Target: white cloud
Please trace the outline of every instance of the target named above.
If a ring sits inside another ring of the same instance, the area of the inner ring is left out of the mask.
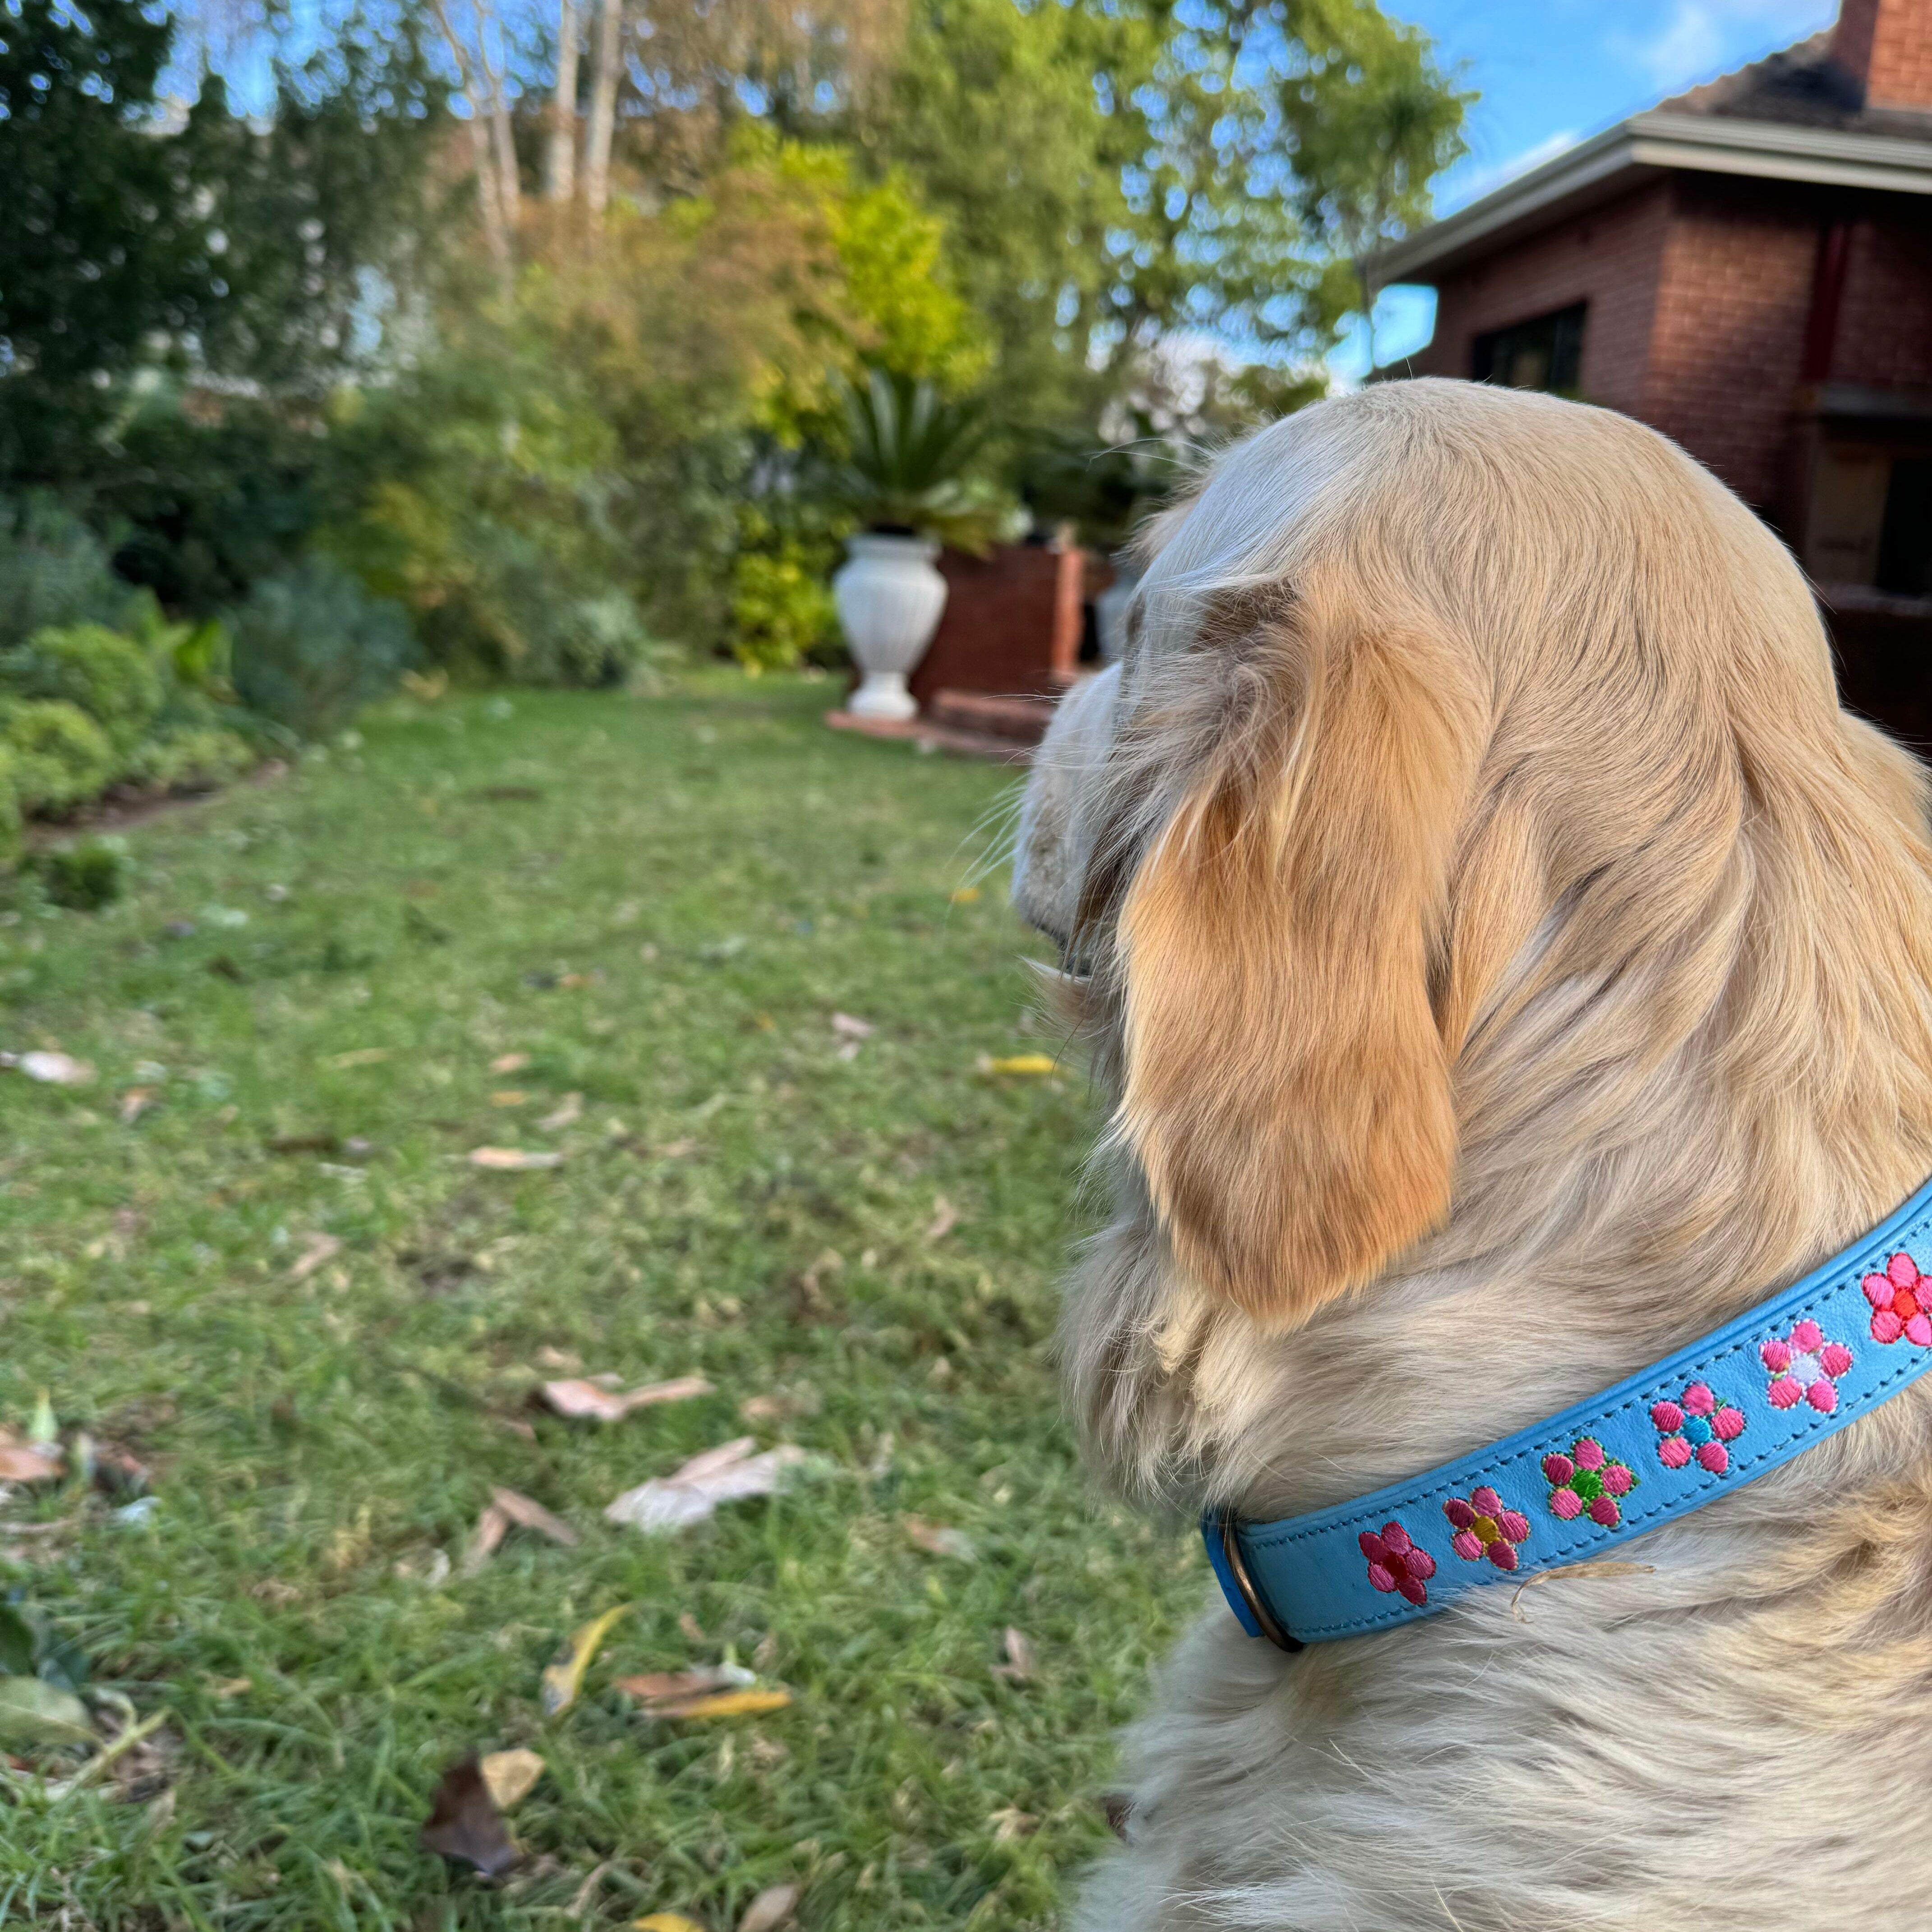
[[[1618,37],[1623,52],[1660,92],[1676,92],[1712,79],[1827,25],[1836,9],[1817,0],[1676,0],[1659,32],[1640,39],[1627,34]]]

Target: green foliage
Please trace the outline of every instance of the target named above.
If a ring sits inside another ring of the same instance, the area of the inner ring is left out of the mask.
[[[974,404],[944,400],[931,382],[873,369],[862,385],[848,387],[845,399],[848,451],[836,474],[839,497],[857,518],[874,529],[910,530],[938,538],[954,548],[982,552],[1010,522],[1012,506],[985,478],[971,474],[987,432],[984,410]]]
[[[784,539],[772,550],[746,550],[734,560],[732,651],[740,663],[754,671],[788,668],[800,663],[836,634],[836,610],[819,561],[796,540]]]
[[[236,730],[216,725],[200,723],[160,731],[138,746],[128,762],[126,773],[130,781],[148,789],[173,793],[194,793],[214,789],[245,775],[259,761],[256,748]]]
[[[32,868],[49,902],[72,910],[94,912],[116,902],[122,895],[130,870],[124,842],[88,838],[70,845],[47,848],[35,855]]]
[[[0,872],[11,868],[22,849],[22,814],[18,788],[16,759],[9,744],[0,736]]]
[[[16,498],[0,498],[0,649],[19,644],[46,627],[86,623],[119,624],[126,620],[135,593],[112,570],[106,547],[88,526],[46,493],[32,492]]]
[[[370,596],[348,572],[322,560],[260,583],[228,618],[233,638],[232,676],[236,692],[247,705],[304,739],[318,739],[341,727],[361,706],[392,688],[414,658],[414,643],[402,610],[392,601]]]
[[[160,712],[164,699],[163,678],[154,660],[133,640],[98,624],[86,624],[38,631],[24,644],[0,652],[0,704],[21,699],[59,699],[77,706],[101,728],[118,758],[130,753]]]
[[[13,753],[14,787],[22,811],[50,818],[65,816],[100,793],[116,776],[118,764],[112,746],[100,725],[72,702],[56,699],[39,699],[9,704],[0,709],[0,734]]]

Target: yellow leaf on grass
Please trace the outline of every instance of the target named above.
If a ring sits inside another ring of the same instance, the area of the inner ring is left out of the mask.
[[[586,1671],[611,1628],[634,1606],[628,1603],[619,1605],[578,1628],[558,1657],[541,1674],[541,1706],[546,1716],[556,1716],[571,1707],[578,1695]]]
[[[634,1932],[704,1932],[704,1929],[692,1920],[680,1914],[668,1912],[653,1913],[634,1921]]]
[[[792,1700],[790,1691],[782,1689],[743,1689],[661,1702],[653,1706],[648,1714],[654,1717],[698,1720],[766,1714],[788,1708]]]
[[[1035,1052],[1010,1056],[992,1058],[986,1061],[986,1070],[994,1074],[1018,1076],[1045,1076],[1056,1072],[1058,1063],[1052,1055]]]
[[[516,1748],[488,1754],[479,1759],[478,1768],[490,1798],[501,1811],[508,1812],[527,1796],[544,1773],[545,1764],[540,1755],[528,1749]]]
[[[976,902],[981,896],[981,889],[976,886],[966,886],[955,889],[950,896],[951,903],[956,904],[969,904]]]

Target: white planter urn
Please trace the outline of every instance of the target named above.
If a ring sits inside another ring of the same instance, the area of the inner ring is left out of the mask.
[[[849,557],[832,579],[836,608],[855,662],[862,674],[862,683],[848,703],[848,711],[857,716],[901,722],[916,717],[918,706],[906,686],[906,676],[916,667],[932,639],[946,602],[949,586],[934,563],[941,547],[934,540],[918,536],[866,533],[848,539]]]

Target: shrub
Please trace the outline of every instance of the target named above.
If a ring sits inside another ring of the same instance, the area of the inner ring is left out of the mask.
[[[25,644],[0,651],[0,703],[8,698],[60,700],[76,706],[100,725],[118,754],[125,758],[146,733],[160,710],[164,694],[162,676],[148,655],[130,639],[96,623],[40,629]]]
[[[0,713],[0,730],[13,754],[15,787],[22,811],[51,818],[64,815],[98,794],[114,778],[117,763],[112,747],[100,727],[76,705],[61,700],[33,700],[13,704]]]
[[[92,622],[111,626],[124,622],[131,602],[140,595],[114,574],[106,549],[90,528],[51,498],[38,494],[22,499],[0,500],[0,648],[19,644],[46,628]]]
[[[10,868],[22,850],[22,816],[16,780],[16,761],[10,746],[0,741],[0,869]]]
[[[69,847],[50,848],[38,854],[31,868],[38,877],[47,898],[56,904],[77,910],[95,911],[120,898],[128,870],[124,848],[119,842],[89,838]]]
[[[211,725],[199,725],[156,734],[137,748],[129,762],[128,776],[143,786],[170,791],[193,792],[212,789],[243,776],[256,764],[256,752],[247,740],[234,730]]]
[[[373,597],[346,571],[324,560],[314,560],[256,584],[247,600],[231,612],[233,685],[242,702],[304,738],[320,738],[345,723],[362,706],[389,690],[414,659],[414,643],[402,609],[392,601]]]
[[[734,653],[748,669],[782,668],[798,664],[814,648],[836,633],[836,612],[831,591],[806,566],[794,544],[786,544],[777,554],[758,551],[742,552],[734,564]]]

